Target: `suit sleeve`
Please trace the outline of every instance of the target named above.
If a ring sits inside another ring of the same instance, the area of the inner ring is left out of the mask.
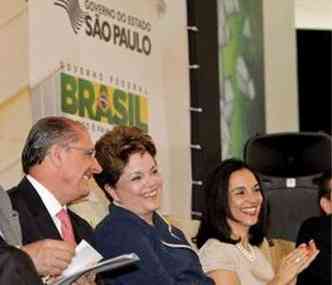
[[[315,259],[298,277],[297,285],[318,284],[320,282],[325,282],[321,284],[331,284],[331,268],[330,264],[331,258],[331,248],[330,246],[331,240],[328,247],[326,243],[326,239],[330,240],[330,238],[325,237],[323,233],[321,233],[318,226],[314,222],[310,221],[306,221],[300,228],[297,239],[297,245],[305,242],[306,243],[312,239],[316,242],[316,244],[320,251]]]
[[[121,281],[120,284],[126,284],[127,282],[133,284],[145,284],[168,285],[176,284],[175,280],[168,273],[158,256],[151,241],[146,236],[140,232],[136,232],[134,231],[119,233],[120,232],[110,234],[99,232],[96,237],[97,244],[97,248],[105,258],[113,257],[118,255],[131,253],[134,252],[139,256],[140,260],[133,269],[124,268],[124,271],[120,272],[117,274],[109,273],[103,277],[106,277],[105,284],[112,284],[112,279],[114,280]],[[112,240],[112,245],[110,246],[109,241]],[[122,251],[126,248],[126,252]]]
[[[14,247],[2,245],[0,248],[0,284],[4,284],[27,285],[32,284],[37,285],[41,285],[43,284],[34,266],[32,261],[29,256],[22,251]]]

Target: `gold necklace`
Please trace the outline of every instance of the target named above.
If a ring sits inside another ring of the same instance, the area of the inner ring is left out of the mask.
[[[245,257],[251,262],[255,261],[256,257],[254,249],[249,243],[248,246],[249,251],[248,249],[247,251],[247,249],[243,247],[241,243],[237,243],[235,246],[238,248],[241,253]]]

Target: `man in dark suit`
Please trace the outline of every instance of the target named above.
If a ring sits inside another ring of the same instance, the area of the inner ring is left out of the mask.
[[[99,173],[101,169],[94,156],[95,152],[93,143],[86,128],[80,123],[64,117],[47,117],[38,121],[32,128],[26,140],[22,155],[22,162],[23,170],[26,175],[18,185],[9,191],[10,196],[14,209],[19,212],[24,246],[29,243],[45,239],[65,240],[61,242],[74,247],[83,239],[94,245],[92,229],[88,223],[67,208],[69,203],[89,194],[88,181],[94,173]],[[94,279],[84,276],[74,284],[95,284]],[[64,211],[69,215],[69,225],[64,226],[63,222],[58,214]],[[73,240],[66,240],[68,226],[73,234]]]
[[[332,181],[331,170],[329,170],[318,179],[319,191],[319,202],[323,215],[320,217],[313,217],[306,220],[301,226],[298,234],[297,245],[310,240],[313,239],[320,251],[318,255],[308,268],[299,275],[297,283],[299,285],[310,285],[314,284],[325,285],[331,285],[331,224],[332,202],[331,197]]]
[[[36,268],[39,275],[56,275],[61,273],[67,266],[70,262],[74,254],[74,250],[71,246],[56,240],[47,239],[45,240],[39,240],[22,246],[22,235],[18,212],[13,209],[7,192],[5,192],[0,186],[0,242],[1,250],[3,264],[11,261],[9,257],[13,257],[13,264],[20,266],[27,266],[28,272],[30,267],[25,260],[21,263],[17,260],[22,258],[24,251],[33,261],[35,268],[30,270],[34,272]],[[10,269],[14,270],[14,266],[8,267],[2,267],[7,270]],[[25,282],[30,278],[23,278],[21,282]],[[22,251],[18,254],[18,247]],[[22,283],[15,282],[14,284],[20,284]],[[18,271],[24,271],[22,268]]]

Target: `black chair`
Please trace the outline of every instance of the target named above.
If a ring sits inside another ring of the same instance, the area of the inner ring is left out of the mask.
[[[312,181],[318,176],[331,167],[331,149],[332,141],[329,135],[322,133],[277,133],[275,134],[256,136],[248,140],[245,146],[244,158],[248,165],[252,167],[258,174],[262,180],[262,184],[263,190],[267,199],[270,213],[270,221],[268,237],[272,239],[285,239],[291,241],[295,241],[299,227],[304,220],[312,216],[318,216],[320,212],[318,200],[318,186]]]

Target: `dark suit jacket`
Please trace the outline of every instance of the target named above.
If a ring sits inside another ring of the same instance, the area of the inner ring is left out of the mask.
[[[325,285],[331,285],[331,219],[331,215],[326,216],[310,218],[303,223],[299,231],[297,241],[297,245],[298,245],[304,242],[307,242],[313,238],[315,242],[320,251],[320,252],[316,258],[306,270],[305,270],[299,275],[297,283],[299,285],[310,285],[314,284]]]
[[[12,246],[8,246],[6,242],[0,237],[0,284],[30,285],[41,285],[43,284],[34,266],[32,261],[29,256],[22,251]]]
[[[27,178],[23,178],[21,182],[16,187],[9,190],[9,195],[13,205],[13,208],[19,213],[22,232],[23,244],[25,244],[48,238],[61,240],[62,238],[57,229],[51,217],[37,192]],[[95,247],[95,243],[93,235],[93,230],[88,223],[73,212],[68,209],[68,211],[72,224],[77,244],[83,239]]]

